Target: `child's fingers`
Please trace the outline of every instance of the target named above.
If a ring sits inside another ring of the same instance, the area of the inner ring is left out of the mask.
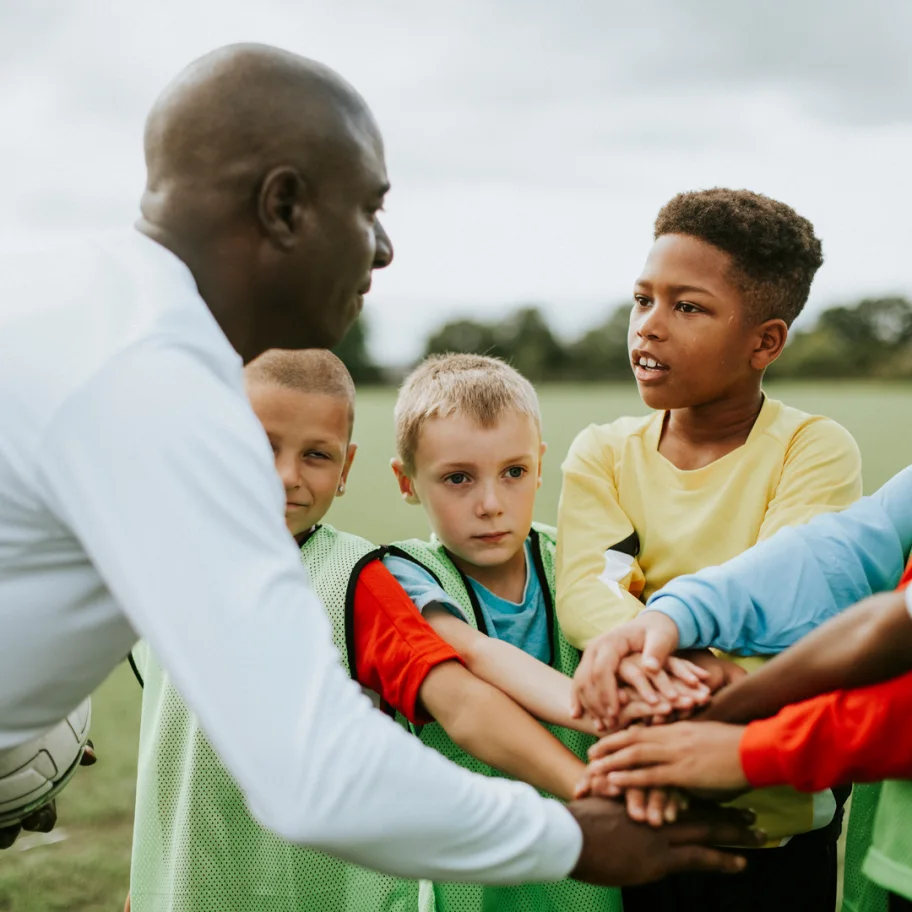
[[[671,655],[668,659],[666,665],[669,672],[677,678],[693,686],[697,686],[711,677],[710,672],[691,662],[678,656]]]
[[[639,699],[635,699],[623,707],[618,718],[617,729],[623,729],[635,723],[655,716],[655,707]],[[661,718],[663,722],[667,717],[663,716]]]
[[[585,650],[573,679],[573,694],[581,709],[596,718],[608,722],[616,717],[619,709],[615,670],[618,663],[612,659],[612,654],[601,655],[606,649],[600,640],[596,640]]]
[[[634,727],[627,729],[604,737],[588,748],[587,755],[590,762],[611,755],[620,750],[628,747],[636,742],[638,729]]]
[[[649,678],[653,686],[661,696],[667,701],[671,702],[680,696],[681,692],[679,685],[671,679],[663,669],[659,671],[649,673]]]
[[[666,821],[666,812],[669,807],[674,808],[670,793],[663,789],[650,789],[646,796],[646,809],[647,821],[650,826],[657,828],[662,826]],[[673,822],[673,818],[667,822]]]
[[[628,816],[632,819],[638,822],[647,822],[646,794],[643,790],[637,789],[628,789],[625,795],[625,800]]]
[[[584,713],[584,710],[578,697],[575,685],[571,689],[571,698],[570,713],[572,719],[580,719]]]
[[[618,677],[633,688],[644,701],[653,705],[656,711],[663,702],[649,677],[643,670],[638,662],[626,657],[621,663],[618,670]]]
[[[582,777],[575,785],[573,791],[572,796],[574,800],[578,800],[590,796],[592,793],[593,778],[587,768]]]

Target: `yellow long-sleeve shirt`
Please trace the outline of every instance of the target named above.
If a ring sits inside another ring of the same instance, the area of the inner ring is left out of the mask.
[[[832,420],[802,412],[767,398],[745,444],[704,468],[688,471],[678,469],[657,451],[665,413],[642,418],[623,418],[605,426],[591,426],[577,437],[563,466],[564,482],[560,503],[557,560],[557,615],[567,638],[581,649],[594,637],[633,618],[644,606],[645,599],[675,577],[724,562],[785,526],[801,524],[821,513],[843,509],[861,497],[861,459],[856,443],[848,432]],[[753,808],[773,847],[789,836],[822,826],[831,820],[836,806],[830,792],[809,796],[781,788],[750,792],[734,802],[735,806]]]
[[[663,411],[644,418],[622,418],[604,426],[591,426],[577,436],[563,465],[564,480],[559,509],[557,563],[557,614],[567,639],[582,649],[596,636],[635,617],[651,594],[675,577],[724,562],[785,526],[801,524],[821,513],[843,509],[861,496],[861,461],[857,445],[849,433],[833,420],[809,415],[767,397],[745,445],[704,467],[689,471],[678,469],[657,451],[664,415]]]

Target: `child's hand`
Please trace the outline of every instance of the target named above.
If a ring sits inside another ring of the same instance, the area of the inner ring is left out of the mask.
[[[686,794],[674,789],[655,788],[647,790],[636,788],[624,790],[610,783],[606,774],[591,764],[586,769],[583,777],[577,785],[574,794],[575,799],[591,796],[610,798],[619,798],[623,794],[628,816],[638,822],[645,822],[654,827],[676,822],[679,812],[687,809],[688,801]]]
[[[646,719],[657,723],[668,720],[672,715],[688,714],[708,701],[711,689],[700,679],[710,675],[697,665],[679,657],[670,657],[665,668],[654,673],[644,668],[641,655],[629,655],[621,660],[618,667],[617,698],[619,710],[617,715],[597,717],[597,731],[603,734],[623,728],[635,721]]]
[[[713,693],[739,680],[747,674],[746,670],[732,661],[718,657],[709,650],[689,650],[678,652],[677,656],[701,668],[707,675],[703,682],[709,689]]]
[[[683,722],[657,728],[636,726],[604,738],[588,750],[590,762],[585,773],[591,788],[597,788],[602,795],[617,796],[623,790],[674,787],[705,791],[717,796],[723,793],[727,796],[747,789],[749,785],[740,762],[740,743],[745,727],[713,722]]]

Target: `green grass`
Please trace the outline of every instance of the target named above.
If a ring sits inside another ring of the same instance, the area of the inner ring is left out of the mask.
[[[59,843],[30,845],[27,841],[0,855],[0,912],[115,912],[121,908],[128,886],[140,690],[126,666],[119,667],[96,693],[92,731],[100,759],[96,767],[81,771],[59,802]],[[404,505],[399,498],[388,464],[393,448],[391,413],[393,398],[391,392],[369,390],[359,396],[355,438],[360,447],[346,496],[338,502],[329,519],[337,526],[378,541],[427,533],[421,509]],[[865,461],[865,487],[869,493],[906,464],[912,452],[912,427],[899,416],[909,414],[909,392],[901,386],[819,384],[815,385],[783,385],[772,386],[769,393],[807,411],[830,415],[850,430],[858,440]],[[623,414],[643,413],[643,408],[633,387],[547,387],[540,390],[548,446],[537,518],[553,523],[559,494],[560,462],[575,434],[587,424],[605,422]]]

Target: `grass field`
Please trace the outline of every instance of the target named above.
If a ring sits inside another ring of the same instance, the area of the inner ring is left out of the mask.
[[[100,759],[96,767],[81,772],[59,803],[60,826],[50,837],[26,836],[0,857],[0,912],[116,912],[121,908],[128,884],[140,691],[126,666],[119,667],[98,691],[94,703],[93,735]],[[771,386],[770,394],[803,409],[832,416],[856,435],[864,458],[866,491],[870,492],[912,460],[912,393],[902,386],[832,385]],[[360,448],[346,494],[329,518],[335,525],[378,541],[427,533],[421,511],[400,502],[387,462],[392,453],[391,392],[369,390],[359,397],[355,436]],[[586,424],[644,411],[634,388],[628,387],[554,387],[541,389],[546,439],[549,445],[537,518],[554,522],[560,482],[559,463],[574,435]]]

